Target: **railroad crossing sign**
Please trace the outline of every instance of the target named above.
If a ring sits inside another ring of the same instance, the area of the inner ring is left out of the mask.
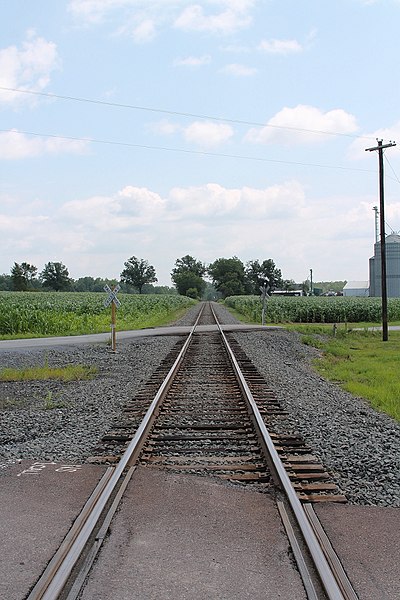
[[[270,297],[268,293],[270,289],[269,281],[267,278],[263,278],[264,284],[259,286],[260,292],[261,290],[262,311],[262,326],[266,325],[265,324],[266,299]]]
[[[120,289],[119,283],[112,289],[106,284],[103,289],[108,293],[107,297],[104,301],[104,306],[107,307],[111,305],[111,347],[112,351],[116,352],[116,308],[118,308],[122,305],[117,297],[117,294]]]
[[[103,289],[108,293],[108,297],[104,300],[104,306],[107,307],[114,303],[114,305],[118,308],[119,308],[121,304],[119,300],[116,295],[120,289],[119,283],[112,289],[106,284]]]

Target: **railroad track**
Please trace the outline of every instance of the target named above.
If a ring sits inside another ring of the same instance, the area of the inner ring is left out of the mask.
[[[198,324],[217,323],[215,314],[208,302],[202,309],[197,320],[184,344],[177,345],[163,362],[146,387],[125,409],[122,417],[102,439],[90,462],[107,463],[111,465],[102,481],[76,532],[60,550],[27,600],[58,599],[68,583],[70,590],[63,598],[75,598],[99,548],[120,497],[137,464],[180,472],[217,477],[236,485],[245,485],[264,493],[272,493],[277,497],[279,509],[309,598],[316,600],[320,598],[306,564],[310,559],[328,600],[353,600],[357,598],[326,539],[321,532],[310,502],[323,501],[346,501],[303,441],[296,435],[270,433],[267,428],[269,418],[284,414],[268,386],[231,336],[226,336],[219,325],[212,331],[196,333]],[[74,584],[70,582],[71,576],[91,536],[94,540]],[[293,527],[301,532],[301,545],[307,547],[305,558],[293,531]],[[107,506],[106,516],[100,529],[98,523]]]
[[[140,463],[177,471],[183,471],[204,475],[210,475],[256,488],[260,491],[270,491],[272,483],[267,460],[268,452],[256,427],[249,407],[220,332],[216,328],[215,332],[199,333],[194,332],[183,361],[160,408],[157,420],[140,457]],[[301,437],[292,433],[276,433],[269,431],[272,440],[301,502],[345,502],[346,498],[341,494],[332,479]],[[151,401],[178,355],[182,344],[178,343],[162,363],[140,394],[125,407],[122,418],[102,438],[89,462],[112,464],[118,461],[133,437]],[[227,334],[226,338],[266,425],[270,429],[270,419],[287,415],[277,401],[275,395],[231,334]],[[200,316],[198,325],[216,325],[216,318],[207,303]]]

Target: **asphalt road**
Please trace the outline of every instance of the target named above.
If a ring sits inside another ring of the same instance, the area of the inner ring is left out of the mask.
[[[57,337],[21,339],[7,340],[0,340],[0,352],[12,350],[49,347],[56,347],[69,345],[92,344],[107,343],[110,339],[110,333],[101,333],[86,335]],[[134,338],[153,336],[176,335],[187,335],[190,331],[192,327],[184,326],[171,326],[164,327],[125,331],[117,332],[117,341],[123,341]],[[268,329],[277,329],[277,327],[271,327],[255,325],[235,324],[223,325],[223,331],[238,331]],[[216,330],[216,325],[205,325],[197,327],[199,332]]]

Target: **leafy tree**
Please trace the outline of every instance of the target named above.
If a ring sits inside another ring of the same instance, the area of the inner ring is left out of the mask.
[[[175,267],[172,271],[171,278],[174,283],[179,294],[195,298],[201,298],[206,287],[206,283],[203,278],[206,271],[205,265],[191,256],[187,255],[175,261]]]
[[[158,281],[154,267],[150,265],[148,261],[144,259],[139,259],[133,256],[124,263],[125,268],[122,272],[120,277],[122,282],[135,288],[141,293],[145,284],[153,283]]]
[[[174,274],[172,278],[175,284],[178,294],[195,298],[201,298],[204,290],[206,286],[206,282],[199,276],[192,272],[188,271],[187,272],[183,271],[183,272]]]
[[[176,295],[177,291],[175,287],[165,286],[155,286],[151,284],[145,284],[143,287],[142,293],[145,294],[168,295]]]
[[[85,276],[78,279],[73,282],[73,290],[77,292],[81,292],[94,291],[93,287],[94,289],[95,282],[94,278],[89,276]]]
[[[73,282],[73,291],[80,292],[104,292],[104,287],[107,283],[110,287],[114,287],[117,283],[116,279],[111,281],[106,279],[99,278],[94,278],[90,276],[86,276],[78,279]]]
[[[185,255],[183,258],[177,259],[175,263],[175,267],[172,272],[172,276],[176,273],[187,272],[191,272],[201,277],[206,273],[206,268],[204,264],[189,255]]]
[[[33,280],[35,279],[37,272],[37,268],[34,266],[26,262],[19,264],[15,262],[11,270],[11,277],[13,284],[14,290],[19,291],[24,291],[28,289],[33,287]]]
[[[228,259],[220,258],[215,261],[208,268],[208,273],[212,279],[216,289],[221,294],[223,298],[234,295],[244,295],[247,291],[245,269],[241,260],[237,257],[233,257]]]
[[[15,262],[11,270],[11,276],[13,287],[15,291],[25,291],[27,288],[27,282],[24,276],[23,270],[20,264]]]
[[[1,276],[0,274],[0,291],[10,291],[13,289],[13,285],[11,275],[6,274],[2,274]]]
[[[271,259],[266,259],[260,264],[259,260],[247,261],[245,271],[248,284],[248,289],[249,293],[258,295],[260,291],[260,286],[263,282],[263,280],[267,279],[269,288],[271,290],[282,287],[283,283],[281,272],[275,265],[274,261]]]
[[[286,291],[291,291],[299,289],[301,289],[301,286],[300,286],[292,279],[288,280],[283,280],[282,283],[282,289]]]
[[[70,289],[72,280],[69,277],[69,272],[67,268],[63,263],[59,262],[48,262],[45,266],[43,270],[40,275],[43,287],[50,288],[56,291],[64,291]]]

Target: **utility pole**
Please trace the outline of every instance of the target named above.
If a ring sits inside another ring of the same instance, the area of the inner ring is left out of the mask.
[[[383,145],[383,140],[377,140],[378,146],[366,149],[366,151],[378,151],[379,165],[379,186],[380,208],[380,230],[381,252],[381,284],[382,306],[382,341],[388,341],[388,325],[387,302],[387,287],[386,264],[385,222],[384,211],[384,177],[383,154],[383,150],[397,145],[393,142]]]
[[[313,271],[314,270],[310,269],[310,294],[312,297],[313,293]]]

